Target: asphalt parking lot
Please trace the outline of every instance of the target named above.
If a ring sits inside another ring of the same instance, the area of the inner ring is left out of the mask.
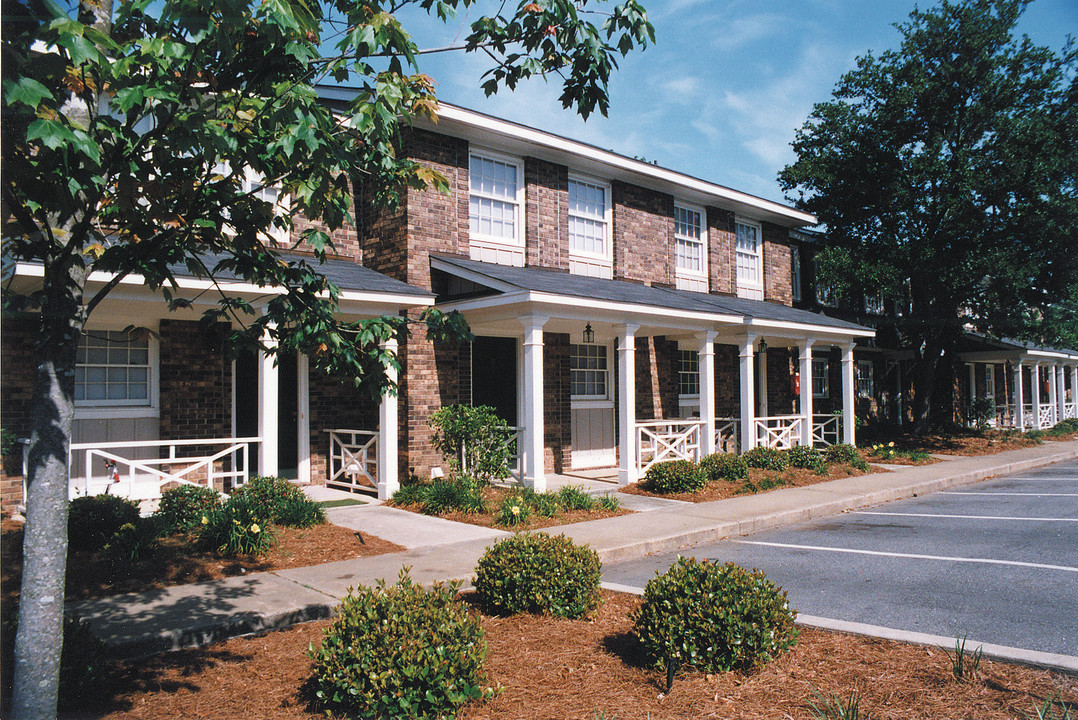
[[[792,606],[802,614],[948,637],[967,636],[972,641],[1078,657],[1078,461],[1070,461],[908,500],[860,510],[790,528],[736,538],[684,550],[680,554],[758,568],[787,591]],[[679,553],[670,553],[604,566],[604,581],[642,588],[650,578],[673,563]]]

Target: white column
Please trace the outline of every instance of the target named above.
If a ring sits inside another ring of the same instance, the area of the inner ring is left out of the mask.
[[[278,474],[279,420],[279,372],[273,355],[264,352],[260,353],[260,368],[258,382],[259,401],[258,406],[258,432],[260,437],[258,474],[266,476],[274,476]],[[274,348],[278,344],[267,331],[263,338],[263,344],[268,348]]]
[[[619,377],[618,392],[619,447],[619,469],[618,473],[619,485],[627,485],[638,480],[637,471],[636,424],[635,357],[635,336],[638,326],[626,324],[618,338],[618,373]]]
[[[544,459],[544,450],[543,353],[543,328],[548,318],[532,316],[524,319],[524,337],[523,344],[524,366],[524,392],[521,416],[523,423],[524,483],[537,492],[545,492],[546,482]]]
[[[756,447],[756,435],[753,388],[754,380],[754,347],[756,336],[749,334],[742,342],[740,346],[740,371],[739,375],[740,387],[740,406],[741,448],[743,452]]]
[[[1036,362],[1032,364],[1031,373],[1031,386],[1032,420],[1031,425],[1033,429],[1040,429],[1040,409],[1041,405],[1040,382],[1040,364]]]
[[[1078,365],[1073,365],[1071,368],[1071,403],[1072,413],[1071,417],[1078,417]]]
[[[1056,392],[1057,412],[1056,421],[1057,423],[1066,418],[1066,377],[1065,366],[1061,365],[1055,366],[1057,391]]]
[[[312,481],[310,443],[311,438],[310,425],[310,410],[309,357],[301,353],[297,357],[297,481],[308,484]]]
[[[902,360],[896,360],[896,392],[895,396],[896,400],[897,422],[899,427],[904,426],[904,396],[903,398],[904,387],[902,371]]]
[[[1013,395],[1013,399],[1015,407],[1014,418],[1015,427],[1020,431],[1024,431],[1025,427],[1024,402],[1024,389],[1023,384],[1024,366],[1020,360],[1015,366],[1013,374],[1013,380],[1014,386]]]
[[[767,381],[767,352],[765,350],[758,353],[758,359],[756,376],[757,376],[756,388],[757,414],[758,417],[769,417]]]
[[[849,343],[842,348],[842,383],[843,405],[843,442],[849,444],[855,444],[855,426],[856,422],[855,411],[854,356],[854,343]]]
[[[977,397],[976,388],[976,363],[970,363],[967,365],[969,372],[969,405],[972,405],[973,400]]]
[[[813,409],[812,386],[812,351],[813,341],[809,340],[799,344],[800,407],[802,418],[802,433],[801,444],[808,446],[813,446]]]
[[[399,474],[398,439],[399,434],[398,415],[398,396],[387,392],[382,396],[379,407],[379,422],[376,453],[377,453],[377,486],[379,499],[389,499],[399,488]],[[382,348],[396,356],[398,351],[398,342],[394,337],[385,341]],[[388,379],[394,383],[398,380],[396,367],[388,366],[385,371]]]
[[[699,374],[700,418],[702,422],[701,457],[714,453],[716,449],[715,428],[716,424],[715,361],[715,354],[714,345],[717,334],[713,331],[709,331],[697,336],[699,343]]]

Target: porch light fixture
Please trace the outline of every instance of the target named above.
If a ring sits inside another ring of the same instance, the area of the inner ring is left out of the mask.
[[[583,332],[583,344],[593,344],[595,341],[595,334],[590,324],[591,323],[587,323],[585,328]]]
[[[765,338],[761,338],[759,352],[766,353],[768,349],[767,343]]]

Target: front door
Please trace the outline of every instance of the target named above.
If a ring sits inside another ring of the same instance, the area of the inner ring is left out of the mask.
[[[517,426],[517,341],[513,338],[491,337],[476,337],[472,349],[472,404],[476,406],[489,406],[494,408],[498,416],[511,426]]]
[[[610,359],[612,355],[611,348],[604,344],[571,345],[570,361],[572,467],[579,469],[614,466],[616,462],[615,446],[613,385]]]

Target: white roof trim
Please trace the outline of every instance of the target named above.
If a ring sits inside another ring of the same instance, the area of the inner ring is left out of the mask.
[[[839,327],[830,325],[803,323],[751,318],[747,318],[746,324],[754,328],[762,328],[785,329],[804,332],[809,331],[825,332],[830,335],[838,335],[850,337],[864,337],[868,338],[877,336],[875,330],[867,328],[863,330]]]

